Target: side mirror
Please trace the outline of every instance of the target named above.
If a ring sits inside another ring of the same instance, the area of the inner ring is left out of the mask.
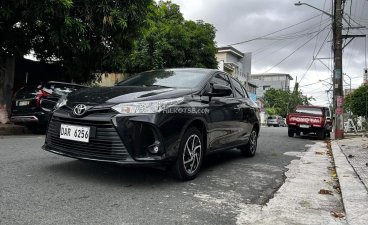
[[[205,93],[206,96],[215,97],[219,97],[230,96],[232,93],[232,89],[230,87],[222,85],[216,84],[211,84],[211,91]]]

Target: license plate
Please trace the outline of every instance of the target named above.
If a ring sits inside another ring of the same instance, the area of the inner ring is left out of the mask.
[[[17,106],[25,106],[29,105],[29,101],[17,101]]]
[[[298,126],[301,128],[309,128],[311,126],[307,125],[301,124]]]
[[[60,131],[60,138],[63,139],[71,140],[76,141],[88,143],[89,141],[90,131],[90,127],[76,126],[75,125],[61,124]]]

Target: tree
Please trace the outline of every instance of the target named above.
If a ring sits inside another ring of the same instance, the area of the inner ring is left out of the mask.
[[[368,86],[366,85],[360,87],[350,94],[350,106],[352,113],[358,116],[367,116],[368,112]]]
[[[184,19],[179,6],[170,2],[160,2],[152,6],[145,26],[142,30],[142,36],[134,42],[134,48],[129,58],[128,69],[129,72],[137,72],[154,69],[178,67],[190,67],[217,68],[217,62],[215,56],[217,51],[216,44],[214,40],[215,36],[215,28],[210,24],[199,21],[187,21]]]
[[[265,102],[266,106],[266,108],[270,108],[272,109],[266,111],[272,113],[272,115],[279,115],[285,117],[290,112],[294,111],[297,105],[310,105],[310,101],[314,99],[313,97],[309,97],[302,95],[304,94],[300,91],[296,92],[292,92],[289,90],[275,89],[271,88],[266,91],[264,95]]]
[[[140,28],[144,21],[148,12],[148,8],[152,4],[152,0],[127,0],[123,1],[109,0],[102,1],[98,0],[47,0],[41,1],[19,0],[9,0],[0,2],[0,76],[10,76],[12,68],[5,67],[10,58],[19,58],[33,51],[36,57],[42,61],[56,63],[63,66],[66,70],[66,74],[76,82],[83,82],[96,79],[96,72],[121,71],[125,69],[125,60],[130,53],[134,40],[139,36]],[[0,93],[7,92],[4,96],[0,96],[0,107],[9,101],[9,91],[5,91],[4,84],[0,84]]]

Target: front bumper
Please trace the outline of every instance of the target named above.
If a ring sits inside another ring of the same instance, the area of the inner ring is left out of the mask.
[[[38,123],[39,121],[39,120],[36,116],[32,115],[33,116],[11,116],[11,122],[16,123]]]
[[[124,116],[112,112],[104,113],[94,113],[81,118],[73,117],[68,111],[58,110],[54,112],[49,124],[45,142],[43,149],[50,152],[69,157],[88,160],[114,163],[132,165],[149,165],[166,164],[171,162],[176,159],[181,137],[181,131],[186,121],[184,118],[165,118],[165,115],[153,114],[147,115]],[[90,127],[90,138],[88,143],[81,142],[62,139],[59,138],[61,124],[77,125]],[[159,150],[156,154],[151,151],[156,145]]]
[[[36,113],[26,114],[12,114],[11,119],[10,117],[11,122],[15,123],[16,124],[23,124],[27,125],[38,124],[46,124],[49,119],[50,113],[38,112],[34,112]]]

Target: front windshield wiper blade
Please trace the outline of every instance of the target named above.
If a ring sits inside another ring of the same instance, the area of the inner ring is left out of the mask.
[[[156,85],[152,84],[150,85],[143,85],[141,86],[148,87],[156,87],[169,88],[173,88],[171,87],[160,85]]]

